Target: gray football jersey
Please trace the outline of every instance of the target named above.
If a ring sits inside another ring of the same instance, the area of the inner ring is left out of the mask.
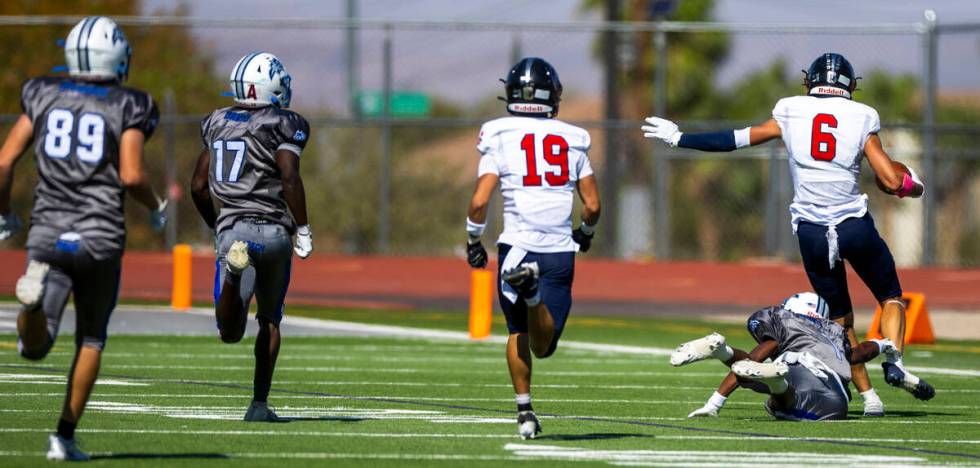
[[[275,155],[280,148],[290,151],[299,157],[308,140],[309,124],[303,117],[294,112],[273,106],[266,106],[258,108],[245,108],[233,106],[216,110],[201,122],[202,142],[210,151],[209,183],[211,194],[221,202],[216,228],[219,232],[232,226],[237,219],[245,217],[262,219],[282,224],[292,233],[295,229],[295,224],[290,215],[283,194],[283,186]]]
[[[775,340],[779,343],[778,353],[793,352],[809,352],[835,371],[846,384],[851,378],[849,359],[850,347],[844,328],[840,325],[828,320],[809,318],[774,306],[762,309],[751,315],[747,323],[749,332],[757,342]]]
[[[28,80],[22,88],[22,108],[33,124],[35,157],[39,178],[31,220],[32,229],[27,244],[29,248],[50,248],[58,235],[68,232],[78,233],[86,240],[85,244],[95,258],[101,259],[121,253],[125,245],[124,190],[119,177],[119,139],[125,130],[135,128],[143,132],[148,140],[157,125],[159,115],[157,107],[150,95],[144,92],[112,83],[84,81],[66,77],[41,77]]]

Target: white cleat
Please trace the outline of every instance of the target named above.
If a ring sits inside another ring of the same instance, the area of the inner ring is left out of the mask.
[[[249,265],[248,244],[243,241],[234,241],[230,247],[225,257],[229,272],[235,275],[240,275]]]
[[[765,384],[773,394],[780,394],[786,391],[788,384],[785,378],[789,370],[788,365],[784,362],[780,361],[765,363],[761,363],[745,359],[732,364],[731,370],[736,376],[753,380]]]
[[[684,343],[677,347],[670,357],[670,364],[676,367],[685,365],[710,358],[718,358],[718,351],[723,349],[726,344],[725,337],[717,333],[713,333],[704,337]]]
[[[518,433],[523,440],[534,439],[536,438],[537,434],[541,432],[541,426],[533,411],[523,411],[518,413]]]
[[[244,417],[244,421],[249,422],[283,422],[270,407],[269,409],[267,402],[262,402],[252,401]]]
[[[864,400],[864,411],[863,415],[866,417],[883,417],[885,413],[884,410],[884,405],[882,400],[880,398],[876,399]]]
[[[89,461],[90,457],[81,450],[74,439],[65,439],[56,433],[49,434],[48,445],[48,451],[46,456],[47,460],[58,461]]]
[[[50,268],[49,264],[30,259],[25,274],[18,279],[15,288],[15,293],[18,301],[28,310],[35,310],[40,304],[44,294],[46,276]]]

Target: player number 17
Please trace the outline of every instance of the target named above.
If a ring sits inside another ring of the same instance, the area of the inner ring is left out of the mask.
[[[246,150],[246,143],[242,140],[215,140],[211,146],[214,150],[215,164],[215,182],[237,182],[243,169],[243,163]],[[225,164],[225,151],[234,152],[234,159],[226,177],[224,166]]]

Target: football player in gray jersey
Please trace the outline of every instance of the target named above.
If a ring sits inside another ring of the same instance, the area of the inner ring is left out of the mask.
[[[303,117],[289,110],[291,78],[278,58],[264,51],[244,55],[234,67],[229,80],[237,105],[216,110],[202,121],[201,131],[204,148],[199,157],[192,182],[194,204],[208,226],[215,230],[217,255],[215,285],[216,318],[222,341],[232,344],[240,341],[244,335],[249,305],[254,294],[257,300],[259,329],[255,345],[254,395],[244,421],[279,421],[278,417],[268,406],[267,401],[280,344],[280,324],[290,277],[292,252],[305,259],[312,253],[312,236],[308,224],[304,189],[299,170],[300,155],[308,140],[310,127]],[[216,212],[213,199],[221,204]]]
[[[777,419],[798,420],[821,420],[846,419],[850,394],[846,387],[851,380],[851,365],[869,361],[883,353],[891,355],[899,352],[889,339],[865,341],[852,350],[844,327],[828,319],[828,305],[815,293],[807,292],[789,297],[782,305],[764,308],[752,314],[747,323],[749,332],[759,345],[749,352],[727,346],[724,336],[716,333],[682,344],[671,355],[671,365],[680,366],[710,358],[718,359],[732,369],[703,407],[691,413],[689,417],[716,416],[730,394],[740,386],[771,395],[765,406],[766,410]]]
[[[88,460],[74,441],[74,429],[85,407],[98,374],[109,318],[116,304],[125,236],[123,201],[126,192],[151,210],[151,222],[157,230],[163,228],[166,203],[155,196],[143,167],[143,145],[157,126],[158,110],[152,98],[144,92],[119,85],[127,78],[130,50],[127,40],[113,20],[103,17],[87,17],[70,31],[64,46],[70,77],[41,77],[28,80],[22,88],[23,115],[17,120],[0,150],[0,239],[9,237],[19,225],[9,208],[14,166],[33,141],[38,180],[27,243],[28,269],[16,284],[16,297],[24,305],[17,321],[19,351],[26,359],[43,359],[52,348],[69,294],[73,295],[76,314],[76,354],[68,378],[68,390],[56,433],[50,434],[48,460]]]

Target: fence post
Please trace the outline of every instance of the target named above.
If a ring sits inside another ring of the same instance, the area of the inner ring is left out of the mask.
[[[345,42],[346,48],[345,52],[348,94],[350,110],[352,116],[356,117],[360,115],[359,106],[357,100],[357,93],[359,88],[358,77],[358,54],[357,41],[358,29],[356,20],[357,16],[357,0],[347,0],[346,5],[346,16],[348,20],[348,25],[345,34]]]
[[[764,223],[765,223],[764,239],[765,253],[767,257],[774,257],[777,250],[778,229],[781,227],[785,228],[780,221],[778,214],[778,184],[780,179],[778,174],[777,145],[769,144],[768,173]]]
[[[389,249],[390,218],[391,136],[391,113],[392,77],[392,58],[391,29],[390,24],[385,26],[385,34],[383,44],[383,84],[382,127],[382,148],[379,190],[379,214],[378,237],[378,251],[382,254],[387,254]]]
[[[619,114],[618,110],[618,36],[615,29],[611,26],[611,22],[619,21],[620,13],[620,0],[606,0],[606,25],[603,33],[605,68],[604,72],[605,90],[605,173],[600,185],[602,192],[604,242],[606,256],[619,256],[618,242],[619,220],[619,139],[617,135]]]
[[[671,150],[663,149],[654,159],[654,185],[655,189],[654,200],[654,234],[655,238],[654,245],[654,253],[657,260],[667,260],[670,256],[670,235],[671,231],[670,212],[670,177],[669,172],[670,168]]]
[[[937,180],[936,167],[935,105],[936,101],[936,84],[938,41],[936,26],[938,20],[934,10],[925,10],[924,14],[925,24],[925,30],[923,34],[923,93],[924,97],[923,120],[923,171],[924,183],[928,188],[924,196],[923,240],[922,264],[931,265],[935,263],[935,253],[936,241],[935,237]]]
[[[174,92],[172,88],[167,88],[164,95],[164,112],[167,119],[164,129],[165,135],[164,143],[166,180],[165,196],[168,200],[167,213],[167,222],[165,230],[165,240],[168,250],[173,249],[177,242],[178,224],[178,206],[180,190],[177,179],[177,169],[175,143],[176,138],[175,131],[177,112]]]

